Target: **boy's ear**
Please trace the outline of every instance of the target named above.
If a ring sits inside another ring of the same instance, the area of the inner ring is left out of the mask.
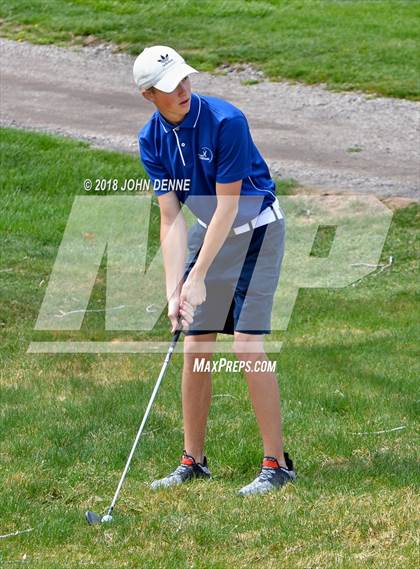
[[[153,93],[149,90],[142,90],[141,93],[143,97],[147,100],[151,102],[153,102]]]

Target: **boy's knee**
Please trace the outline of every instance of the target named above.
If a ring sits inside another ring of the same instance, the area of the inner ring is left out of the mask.
[[[239,332],[235,332],[234,337],[234,350],[236,357],[240,360],[244,360],[244,359],[252,361],[260,358],[261,354],[264,353],[264,349],[263,338],[261,335],[253,334],[248,334]]]

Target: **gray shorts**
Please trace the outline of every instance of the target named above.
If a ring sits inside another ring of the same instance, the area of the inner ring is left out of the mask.
[[[284,251],[285,229],[284,218],[245,233],[228,237],[210,267],[205,280],[206,286],[206,301],[196,308],[193,321],[185,335],[195,335],[216,332],[231,334],[235,331],[253,334],[267,334],[271,332],[271,317],[274,294],[277,288]],[[185,279],[193,267],[205,237],[206,229],[197,223],[189,230],[188,241],[188,255],[185,270]]]

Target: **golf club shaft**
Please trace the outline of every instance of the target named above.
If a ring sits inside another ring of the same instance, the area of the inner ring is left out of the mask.
[[[138,431],[129,456],[112,501],[108,511],[108,515],[111,515],[114,508],[129,468],[144,427],[163,378],[170,360],[175,349],[176,345],[181,333],[181,330],[177,330],[174,334],[159,375],[147,407],[142,421]]]

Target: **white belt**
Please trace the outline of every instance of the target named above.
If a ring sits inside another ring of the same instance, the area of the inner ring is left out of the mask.
[[[257,216],[248,222],[244,224],[231,229],[230,235],[238,235],[244,233],[253,229],[261,226],[266,225],[275,221],[283,218],[283,216],[277,198],[271,205],[266,208]],[[199,218],[197,220],[199,224],[206,228],[209,226]]]

